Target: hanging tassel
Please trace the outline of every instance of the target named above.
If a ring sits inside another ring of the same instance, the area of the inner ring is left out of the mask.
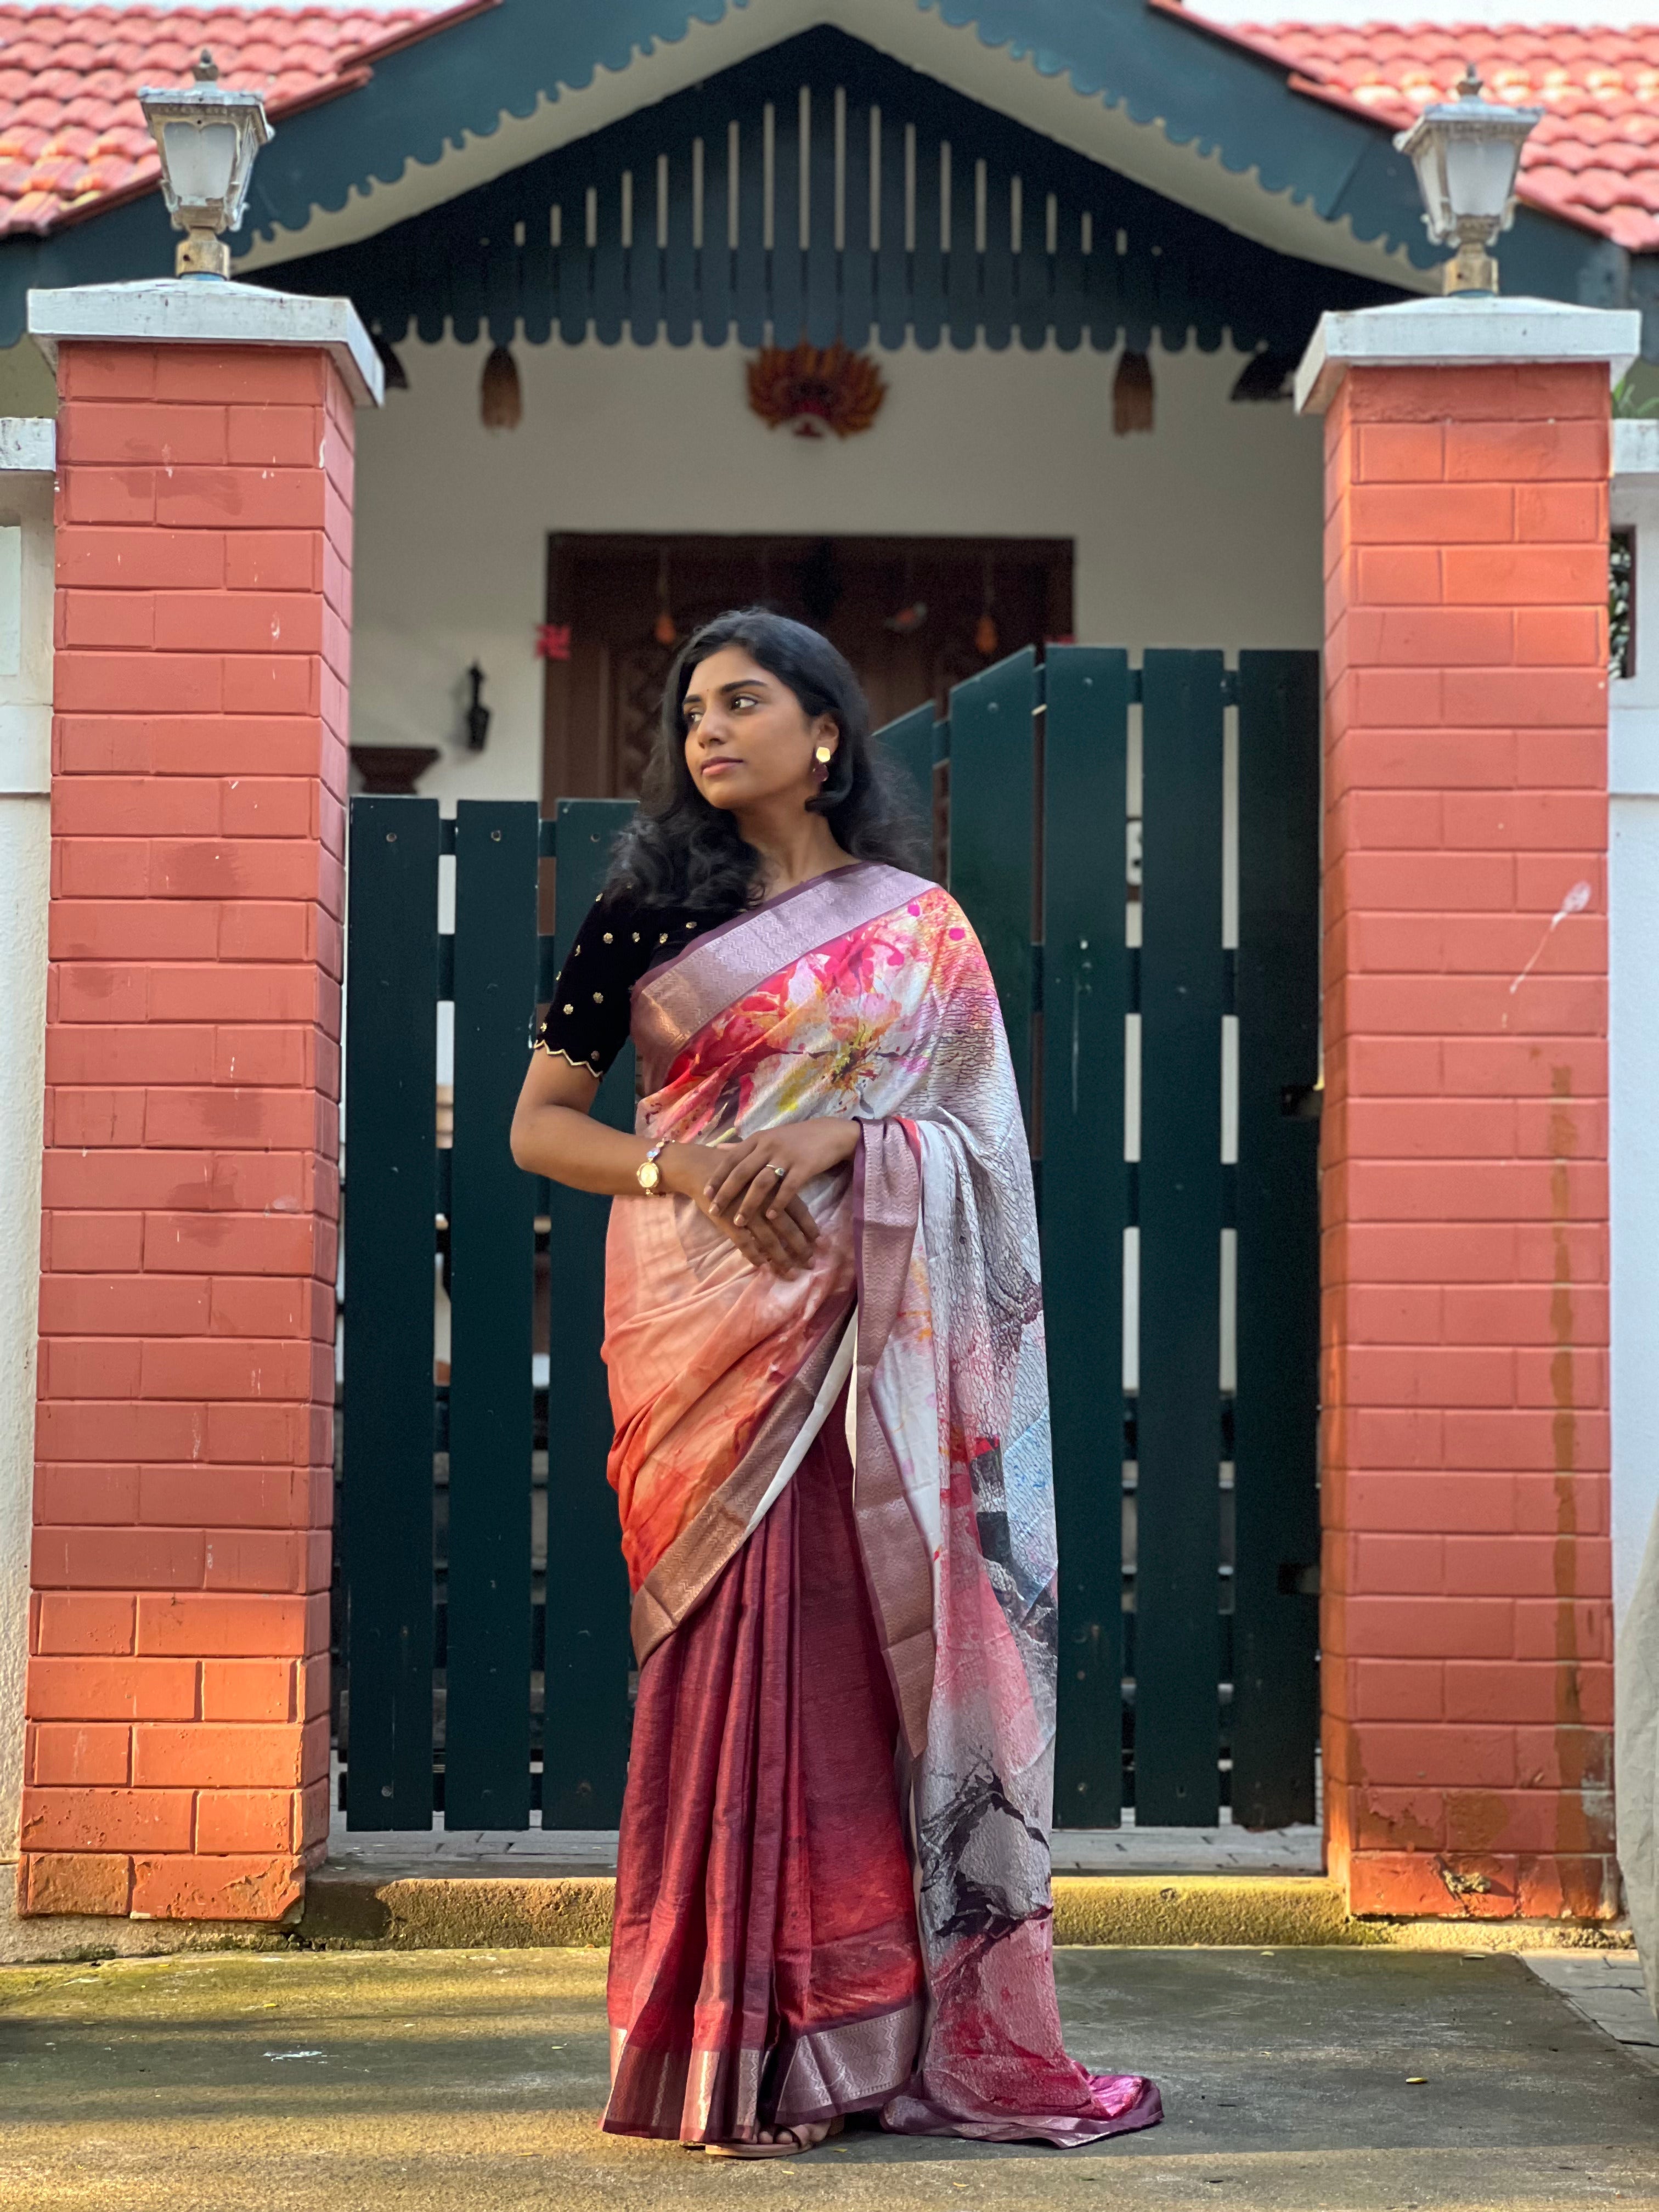
[[[659,554],[657,582],[658,612],[653,627],[653,637],[659,645],[666,648],[673,647],[678,639],[678,627],[672,612],[668,553],[665,548]]]
[[[976,622],[974,635],[974,648],[981,657],[988,659],[997,652],[1000,641],[998,627],[994,617],[994,573],[993,559],[988,555],[983,562],[981,610]]]
[[[1113,386],[1113,427],[1116,435],[1152,431],[1154,417],[1153,382],[1148,357],[1145,352],[1125,350],[1120,359]]]
[[[522,418],[522,397],[518,371],[511,351],[499,344],[493,349],[485,363],[481,380],[480,397],[481,418],[484,427],[491,430],[517,428]]]
[[[896,611],[884,618],[884,627],[893,633],[902,635],[910,635],[918,631],[927,618],[927,604],[916,597],[914,555],[907,552],[904,563],[903,602]]]

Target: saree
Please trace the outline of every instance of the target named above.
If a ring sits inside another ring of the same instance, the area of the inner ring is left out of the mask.
[[[694,2142],[751,2139],[763,2128],[872,2106],[895,2131],[1080,2144],[1159,2119],[1157,2087],[1137,2075],[1093,2075],[1065,2053],[1054,1984],[1049,1842],[1056,1685],[1056,1559],[1037,1237],[1026,1139],[993,981],[974,932],[946,891],[896,867],[855,862],[713,929],[635,987],[631,1025],[642,1079],[636,1129],[651,1141],[726,1143],[800,1117],[848,1115],[859,1129],[851,1169],[817,1178],[803,1194],[819,1231],[809,1265],[790,1279],[751,1266],[689,1200],[618,1200],[610,1218],[605,1346],[617,1431],[607,1471],[617,1494],[640,1674],[610,1982],[613,2081],[605,2127]]]

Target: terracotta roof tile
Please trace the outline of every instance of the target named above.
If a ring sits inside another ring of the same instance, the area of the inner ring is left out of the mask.
[[[1521,174],[1521,197],[1540,208],[1602,232],[1632,251],[1652,252],[1659,242],[1659,24],[1613,27],[1398,24],[1331,25],[1291,21],[1237,27],[1241,36],[1267,41],[1292,58],[1316,98],[1322,85],[1371,111],[1382,121],[1403,128],[1425,106],[1449,97],[1468,60],[1476,63],[1489,97],[1548,111],[1526,145]]]
[[[202,46],[210,47],[226,84],[259,90],[279,118],[281,103],[312,94],[340,75],[345,61],[443,13],[453,0],[422,0],[386,11],[341,4],[282,9],[20,3],[20,0],[0,0],[0,231],[47,229],[70,208],[152,181],[157,173],[155,150],[134,96],[141,84],[185,82]]]
[[[155,155],[133,96],[141,83],[184,82],[201,46],[210,46],[227,83],[259,89],[274,108],[327,86],[350,58],[446,11],[440,0],[417,0],[386,13],[343,4],[283,8],[0,3],[0,230],[47,228],[69,209],[153,180]],[[1397,129],[1450,91],[1468,58],[1477,63],[1491,96],[1548,109],[1523,155],[1522,192],[1529,202],[1648,252],[1659,244],[1659,26],[1334,25],[1291,21],[1237,27],[1240,36],[1274,46],[1317,97],[1322,85]]]

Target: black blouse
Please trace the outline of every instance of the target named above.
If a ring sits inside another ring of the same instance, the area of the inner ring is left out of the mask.
[[[602,1078],[629,1041],[631,988],[653,967],[666,960],[726,917],[680,908],[637,908],[623,904],[605,905],[597,901],[587,915],[560,974],[550,1005],[532,1031],[532,1046]]]

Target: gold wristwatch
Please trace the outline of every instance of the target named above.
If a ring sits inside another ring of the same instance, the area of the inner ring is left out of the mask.
[[[651,1146],[645,1158],[635,1169],[635,1178],[642,1192],[652,1196],[661,1194],[662,1189],[661,1172],[658,1164],[659,1156],[665,1147],[665,1139]]]

